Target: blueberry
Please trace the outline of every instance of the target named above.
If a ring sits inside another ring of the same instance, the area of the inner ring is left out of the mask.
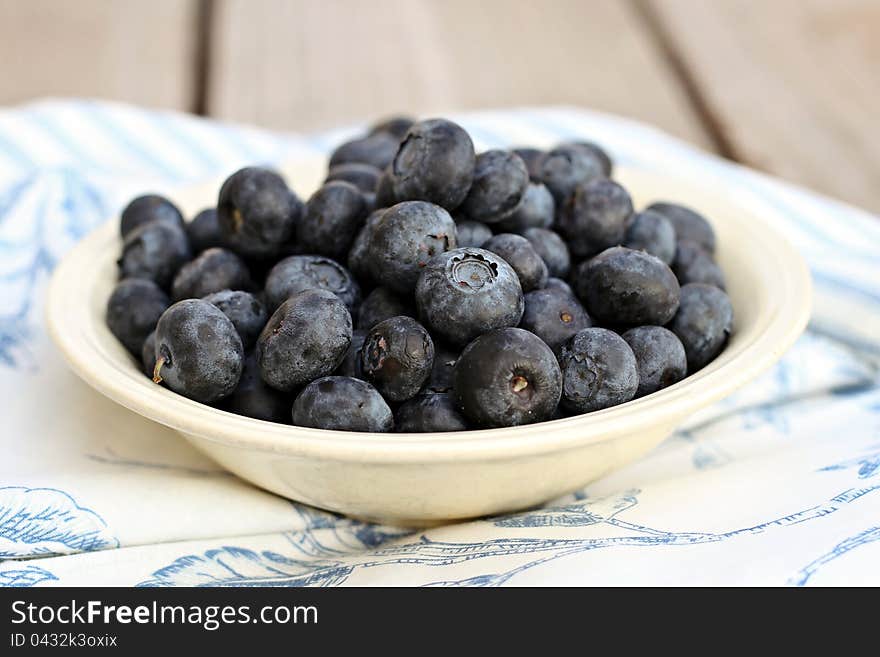
[[[631,197],[622,186],[608,179],[601,178],[585,184],[578,185],[573,191],[567,202],[560,210],[557,229],[567,241],[572,254],[579,257],[590,257],[612,246],[620,245],[624,240],[627,220],[633,212]]]
[[[277,263],[270,271],[266,279],[265,286],[266,299],[270,309],[275,309],[289,297],[304,290],[313,289],[327,290],[340,298],[352,312],[360,302],[360,288],[349,272],[333,259],[310,255],[299,255],[286,258]]]
[[[592,259],[581,264],[575,274],[575,291],[593,318],[605,324],[634,326],[647,324],[658,325],[666,324],[675,314],[678,308],[680,291],[678,282],[669,267],[652,255],[623,247],[612,247]]]
[[[463,128],[453,122],[442,119],[433,119],[418,122],[412,126],[404,138],[397,153],[394,157],[391,169],[393,195],[398,201],[419,200],[434,203],[448,210],[453,210],[461,204],[467,195],[473,180],[476,156],[471,138]]]
[[[355,186],[362,192],[374,193],[378,184],[382,171],[372,165],[360,163],[348,163],[334,166],[330,169],[324,183],[335,181],[340,181],[347,182]]]
[[[242,371],[244,355],[241,340],[231,321],[214,305],[199,299],[187,299],[170,306],[162,315],[157,324],[155,340],[156,358],[153,379],[156,383],[164,382],[169,388],[182,395],[203,403],[213,403],[229,395],[237,385]]]
[[[456,247],[456,231],[454,222],[448,212],[438,205],[421,201],[409,201],[396,204],[384,212],[371,229],[367,253],[373,279],[401,294],[411,293],[421,272],[431,258]]]
[[[424,390],[430,392],[448,392],[452,390],[453,386],[453,377],[454,367],[460,354],[460,350],[451,347],[445,343],[440,341],[434,340],[435,354],[432,369],[426,384]]]
[[[372,212],[367,218],[364,224],[360,229],[353,242],[348,254],[347,263],[349,271],[362,283],[368,283],[372,282],[372,275],[370,271],[368,252],[367,250],[371,239],[373,229],[381,216],[384,212],[385,208],[381,208]]]
[[[456,242],[458,247],[479,247],[492,237],[492,230],[485,224],[480,222],[468,220],[463,220],[456,223]]]
[[[511,266],[498,255],[482,249],[467,247],[447,252],[432,259],[424,269],[417,282],[415,296],[420,317],[437,335],[455,345],[462,346],[491,329],[516,326],[520,321],[523,311],[523,294],[519,279]]]
[[[212,248],[203,252],[197,257],[183,266],[174,278],[172,289],[172,295],[175,301],[190,298],[200,298],[222,290],[246,290],[254,288],[248,267],[241,258],[231,251],[221,248]]]
[[[437,393],[432,392],[419,395],[401,404],[395,415],[395,431],[401,433],[417,433],[461,431],[468,429],[467,422],[458,409],[452,396],[447,393]]]
[[[613,164],[612,160],[606,151],[601,147],[593,142],[587,141],[572,141],[567,144],[583,149],[598,160],[601,164],[603,176],[611,178],[613,170]]]
[[[543,228],[526,228],[522,235],[527,239],[546,265],[550,276],[555,277],[567,277],[571,267],[571,258],[568,247],[564,241],[556,232]]]
[[[400,402],[410,398],[417,394],[431,373],[434,357],[434,346],[431,337],[422,325],[412,318],[404,316],[397,316],[378,323],[369,330],[364,342],[361,354],[361,369],[366,380],[371,382],[388,401]]]
[[[524,162],[514,152],[496,149],[483,152],[476,157],[472,184],[460,208],[470,219],[487,223],[496,223],[508,216],[519,206],[529,186],[529,176]]]
[[[553,351],[579,331],[592,326],[591,320],[581,304],[572,294],[555,289],[542,289],[527,293],[524,297],[525,309],[519,327],[533,333],[543,340]]]
[[[244,348],[249,349],[255,342],[267,321],[268,315],[264,305],[257,297],[247,291],[227,289],[207,295],[203,299],[219,308],[233,323],[241,339]]]
[[[716,264],[712,255],[696,242],[685,240],[680,240],[675,251],[675,257],[672,263],[672,269],[682,286],[692,283],[703,283],[715,286],[725,291],[725,279],[720,267]]]
[[[297,426],[340,431],[375,432],[391,432],[394,427],[393,414],[387,403],[373,386],[363,380],[340,376],[327,376],[313,381],[302,390],[294,402],[292,412],[293,424]]]
[[[305,210],[296,230],[297,239],[304,249],[309,252],[334,258],[338,258],[346,254],[364,222],[366,215],[366,206],[361,192],[352,184],[340,181],[332,181],[319,188],[306,203]]]
[[[545,185],[541,183],[529,183],[527,188],[518,207],[507,217],[498,222],[498,230],[505,232],[522,233],[526,230],[533,227],[548,228],[553,224],[555,215],[555,202],[552,195]]]
[[[613,331],[601,328],[587,328],[577,333],[561,347],[559,360],[562,370],[563,386],[561,403],[565,409],[576,414],[594,411],[630,401],[636,394],[639,383],[638,367],[635,355],[626,341]]]
[[[503,328],[484,334],[469,344],[462,353],[454,367],[454,394],[463,413],[469,420],[482,427],[514,426],[543,421],[551,417],[559,401],[562,390],[562,376],[555,355],[542,340],[530,332],[516,328]]]
[[[140,278],[152,280],[163,288],[167,288],[177,272],[192,256],[185,231],[165,221],[153,221],[134,228],[125,236],[121,257],[118,262],[121,278]]]
[[[569,284],[563,280],[559,278],[550,276],[544,289],[551,289],[561,291],[571,295],[575,295],[573,291]]]
[[[331,168],[342,164],[357,163],[368,164],[381,170],[390,164],[394,158],[400,142],[398,138],[387,132],[378,132],[371,135],[351,140],[340,145],[331,155],[329,164]]]
[[[716,242],[715,234],[711,225],[703,216],[691,209],[678,204],[666,202],[656,202],[646,208],[664,216],[672,223],[678,240],[688,240],[698,243],[710,253],[714,253]]]
[[[500,256],[513,268],[519,278],[523,292],[528,292],[534,289],[540,289],[545,285],[548,277],[548,270],[546,265],[528,240],[522,236],[509,233],[503,233],[494,236],[483,245],[484,249]]]
[[[377,184],[376,189],[375,204],[377,208],[386,208],[392,206],[397,202],[394,191],[393,180],[393,176],[389,166],[381,175]]]
[[[542,150],[530,147],[519,147],[511,150],[515,153],[522,159],[526,166],[531,180],[536,181],[540,181],[540,164],[544,154]]]
[[[158,195],[151,194],[141,196],[132,200],[121,213],[120,232],[124,239],[131,231],[140,226],[149,223],[154,220],[162,221],[181,229],[185,228],[185,222],[179,209],[170,200]]]
[[[144,341],[141,350],[141,360],[144,372],[149,378],[153,378],[153,372],[155,365],[155,330],[153,330]]]
[[[627,331],[621,336],[630,346],[636,358],[639,378],[639,384],[635,397],[642,397],[667,387],[683,379],[687,373],[687,363],[684,347],[676,335],[667,329],[659,326],[640,326]]]
[[[393,116],[382,120],[372,125],[369,132],[370,135],[381,133],[389,133],[399,140],[403,139],[408,131],[416,121],[408,116]]]
[[[362,192],[362,196],[364,203],[364,215],[362,216],[367,216],[371,213],[376,210],[377,206],[376,201],[376,194],[371,192]]]
[[[385,287],[377,287],[365,298],[358,310],[357,327],[367,331],[380,322],[395,316],[403,316],[416,317],[415,310],[408,301],[399,297]]]
[[[681,287],[681,303],[678,311],[668,326],[681,340],[687,356],[688,373],[694,373],[712,361],[723,349],[732,331],[733,311],[730,301],[725,292],[712,285],[693,283]]]
[[[539,163],[539,180],[544,183],[553,196],[558,209],[564,204],[577,186],[585,184],[602,176],[603,172],[602,164],[599,159],[582,148],[570,145],[560,145],[544,154]]]
[[[191,247],[194,252],[198,253],[211,248],[224,246],[223,238],[220,228],[216,209],[210,208],[200,211],[186,226],[186,231]]]
[[[343,376],[364,379],[360,363],[362,350],[367,331],[360,329],[354,329],[352,335],[352,341],[345,355],[333,374],[339,376]]]
[[[267,385],[261,378],[259,365],[254,353],[250,353],[245,356],[242,372],[238,384],[232,393],[221,402],[220,407],[223,410],[256,419],[286,424],[290,424],[293,399],[291,395],[274,389]]]
[[[238,253],[251,257],[265,257],[277,253],[282,244],[289,241],[293,235],[295,226],[302,212],[302,203],[288,187],[283,178],[274,171],[257,167],[246,167],[232,174],[223,184],[219,193],[217,212],[222,235],[225,243]]]
[[[627,225],[623,246],[631,249],[645,251],[658,258],[668,265],[672,263],[676,249],[676,235],[672,223],[662,215],[653,211],[647,210],[633,215]]]
[[[352,324],[350,314],[339,297],[323,289],[308,289],[288,298],[272,315],[257,340],[256,352],[263,380],[273,388],[289,392],[309,382],[333,372],[343,359],[351,343],[352,337]]]
[[[170,300],[163,290],[152,281],[145,279],[122,279],[115,287],[107,303],[105,317],[106,322],[112,334],[133,354],[139,355],[145,340],[155,328],[160,316],[170,306]]]

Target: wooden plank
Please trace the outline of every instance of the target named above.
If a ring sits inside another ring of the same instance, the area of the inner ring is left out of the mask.
[[[0,58],[3,80],[0,86],[0,103],[7,104],[40,97],[69,95],[109,98],[157,107],[192,110],[196,97],[197,0],[78,0],[74,3],[51,0],[0,0]]]
[[[422,115],[464,109],[535,104],[572,104],[588,106],[645,120],[700,145],[710,144],[672,70],[663,59],[641,16],[629,3],[613,0],[533,2],[529,0],[374,0],[368,3],[355,0],[217,0],[214,6],[207,107],[211,115],[278,128],[306,130],[404,111]]]
[[[754,166],[875,211],[880,211],[880,130],[876,127],[880,109],[880,4],[875,0],[717,0],[708,3],[689,0],[649,0],[649,6],[696,86],[732,156]]]

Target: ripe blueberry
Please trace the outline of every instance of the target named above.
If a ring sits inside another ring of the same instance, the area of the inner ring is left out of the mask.
[[[629,344],[636,358],[639,377],[639,384],[635,397],[641,397],[667,387],[683,379],[687,373],[687,363],[684,347],[676,335],[667,329],[659,326],[639,326],[622,333],[622,338]]]
[[[693,283],[703,283],[715,286],[725,291],[725,279],[720,267],[716,264],[712,255],[696,242],[685,240],[680,240],[677,245],[674,259],[671,266],[679,281],[681,286]]]
[[[453,345],[463,346],[478,336],[492,329],[515,326],[519,323],[523,312],[523,294],[519,279],[511,266],[499,256],[486,250],[468,247],[446,252],[432,259],[424,269],[417,282],[415,297],[420,318],[439,336]]]
[[[153,377],[155,383],[164,382],[169,388],[182,395],[203,403],[213,403],[229,395],[237,385],[242,371],[244,355],[241,340],[231,321],[214,305],[199,299],[187,299],[173,304],[161,316],[156,327],[155,346],[155,363]]]
[[[516,328],[503,328],[484,334],[469,344],[462,353],[454,367],[454,394],[463,413],[470,421],[482,427],[514,426],[547,420],[553,415],[562,393],[562,376],[555,355],[542,340],[530,332]]]
[[[307,252],[337,258],[345,256],[364,222],[367,212],[362,193],[351,183],[340,181],[331,181],[319,188],[306,203],[305,210],[296,228],[296,235],[299,243]]]
[[[188,298],[200,298],[222,290],[248,290],[254,287],[248,267],[241,258],[231,251],[215,247],[205,251],[182,267],[173,279],[172,296],[177,301]]]
[[[528,293],[524,296],[525,309],[519,327],[536,334],[554,351],[572,336],[581,330],[592,326],[591,320],[581,304],[572,294],[557,289],[536,290]]]
[[[529,178],[527,169],[521,158],[513,152],[497,149],[484,152],[476,157],[473,180],[467,195],[459,209],[472,220],[488,223],[496,223],[508,216],[519,206],[529,186]]]
[[[201,211],[186,225],[186,232],[192,249],[194,253],[199,253],[205,250],[216,247],[223,247],[224,243],[218,220],[217,213],[215,208],[209,208]]]
[[[463,220],[456,223],[456,242],[458,247],[480,247],[492,237],[492,230],[485,224],[480,222],[468,220]]]
[[[595,411],[629,401],[635,396],[639,383],[637,362],[631,347],[617,334],[604,328],[588,328],[580,331],[560,348],[559,362],[561,366],[563,382],[561,403],[565,409],[576,414]]]
[[[543,228],[532,227],[525,230],[522,234],[531,244],[534,249],[545,263],[547,267],[549,275],[553,277],[567,277],[571,267],[571,257],[567,245],[557,232]]]
[[[155,220],[162,221],[181,229],[185,227],[184,219],[179,209],[167,199],[158,195],[151,194],[138,197],[132,200],[121,213],[120,231],[123,238],[134,229]]]
[[[380,322],[395,316],[401,316],[416,317],[416,312],[407,299],[401,298],[386,288],[382,287],[377,287],[366,297],[358,309],[357,320],[357,327],[367,331]]]
[[[265,257],[277,253],[280,247],[293,236],[295,226],[302,212],[302,203],[288,187],[283,178],[274,171],[257,167],[247,167],[234,173],[225,181],[220,189],[217,209],[219,222],[224,242],[241,255],[252,257]]]
[[[674,274],[662,261],[644,252],[614,246],[580,265],[575,273],[574,285],[576,294],[584,303],[591,317],[605,324],[630,326],[647,324],[658,325],[666,324],[675,314],[679,304],[680,288]]]
[[[203,299],[219,308],[232,322],[240,336],[244,349],[252,347],[267,321],[268,315],[264,305],[257,297],[247,291],[226,289],[207,295]]]
[[[188,240],[185,231],[173,224],[165,221],[153,221],[138,226],[127,233],[123,243],[122,255],[118,262],[120,278],[142,278],[151,280],[166,290],[176,273],[192,256]]]
[[[445,393],[428,392],[417,396],[401,404],[395,415],[395,431],[401,433],[416,433],[462,431],[468,428],[466,420],[457,407],[452,395]]]
[[[733,310],[729,299],[725,292],[712,285],[693,283],[681,287],[681,302],[678,311],[668,326],[680,339],[687,355],[688,373],[691,374],[701,369],[715,358],[724,347],[732,330]]]
[[[672,223],[675,230],[677,240],[689,240],[699,244],[710,253],[714,253],[716,241],[715,233],[711,225],[703,216],[691,209],[678,204],[666,202],[655,202],[646,209],[664,215]]]
[[[545,263],[527,239],[519,235],[508,233],[502,233],[494,236],[483,245],[483,249],[497,254],[513,268],[519,279],[523,292],[528,292],[534,289],[540,289],[545,285],[548,277],[548,270]]]
[[[371,382],[388,401],[399,402],[408,399],[417,394],[431,373],[434,357],[434,344],[428,332],[414,319],[404,316],[397,316],[383,321],[372,327],[368,332],[361,351],[361,370],[366,380]]]
[[[272,315],[257,340],[256,353],[262,377],[265,382],[276,389],[289,392],[317,378],[331,374],[342,361],[352,341],[352,326],[350,314],[339,297],[325,290],[317,289],[308,289],[288,298]]]
[[[358,188],[361,192],[374,193],[378,184],[382,171],[374,166],[368,164],[358,163],[347,163],[338,165],[331,167],[325,180],[325,184],[332,181],[340,181],[347,182]]]
[[[529,183],[520,203],[510,215],[500,221],[497,226],[499,231],[523,234],[525,230],[535,227],[542,228],[548,228],[553,224],[555,216],[555,202],[552,195],[545,185],[541,183]]]
[[[588,183],[576,186],[568,200],[560,209],[557,229],[567,240],[572,254],[579,257],[590,257],[610,247],[619,245],[624,241],[626,222],[633,210],[631,198],[624,188],[611,180],[601,178]]]
[[[163,290],[150,280],[144,279],[122,279],[115,287],[107,303],[105,317],[109,329],[128,351],[136,355],[140,354],[145,340],[153,332],[160,317],[170,304],[170,300]]]
[[[320,289],[328,291],[339,297],[352,312],[360,302],[360,287],[348,271],[334,260],[325,257],[309,255],[296,255],[281,260],[272,268],[266,278],[265,287],[266,300],[270,309],[275,309],[289,297],[304,290],[313,289]]]
[[[313,381],[302,390],[294,402],[292,410],[293,424],[297,426],[340,431],[375,432],[389,432],[393,430],[394,424],[392,411],[377,390],[367,382],[359,379],[340,376],[327,376]]]
[[[290,424],[293,399],[292,395],[276,390],[268,385],[262,380],[258,363],[254,353],[248,353],[245,358],[242,372],[238,384],[231,394],[220,402],[220,409],[251,418],[285,424]]]
[[[400,141],[397,137],[387,132],[379,132],[351,140],[340,145],[331,155],[329,164],[331,168],[343,164],[358,163],[371,165],[381,170],[388,166],[392,161],[398,148]]]
[[[472,141],[467,132],[457,124],[443,119],[419,121],[410,128],[403,140],[391,166],[391,181],[394,198],[398,201],[419,200],[434,203],[448,210],[453,210],[463,202],[471,186],[473,178],[476,158]]]
[[[456,230],[454,222],[448,212],[438,205],[421,201],[407,201],[395,205],[385,211],[370,229],[367,256],[373,279],[401,294],[411,293],[422,270],[433,257],[456,247]]]
[[[601,161],[594,155],[582,148],[564,144],[544,153],[538,165],[539,180],[544,183],[554,197],[558,209],[566,202],[577,186],[585,184],[603,176],[603,167]]]
[[[631,249],[644,251],[656,257],[668,265],[672,263],[676,249],[676,243],[675,230],[671,222],[662,215],[653,211],[648,210],[632,215],[627,225],[623,246]]]

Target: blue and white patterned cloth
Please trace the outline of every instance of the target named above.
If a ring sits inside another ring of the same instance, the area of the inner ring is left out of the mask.
[[[72,244],[142,190],[165,192],[254,163],[285,162],[326,150],[353,130],[308,137],[275,134],[178,115],[88,101],[51,101],[0,112],[0,585],[325,585],[734,584],[779,585],[880,584],[880,386],[880,219],[725,162],[640,124],[579,110],[553,109],[488,112],[457,117],[482,147],[546,142],[577,137],[597,139],[628,167],[693,173],[760,198],[781,210],[783,229],[810,262],[816,287],[815,312],[809,330],[776,367],[748,389],[701,413],[647,457],[542,510],[417,532],[369,525],[293,504],[231,477],[168,430],[132,414],[87,388],[68,370],[46,336],[41,315],[45,283],[55,263]]]

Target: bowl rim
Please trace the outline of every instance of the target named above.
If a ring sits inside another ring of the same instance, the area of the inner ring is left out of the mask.
[[[521,426],[442,433],[373,433],[334,431],[292,426],[249,418],[201,404],[160,386],[122,386],[118,376],[107,376],[105,365],[116,357],[100,348],[83,349],[78,330],[89,329],[88,304],[76,303],[82,299],[82,272],[95,268],[90,259],[95,250],[118,236],[115,216],[94,230],[67,253],[53,272],[47,296],[46,319],[49,334],[75,373],[96,390],[137,413],[162,424],[204,440],[236,448],[327,459],[359,460],[367,462],[435,461],[483,458],[507,460],[526,454],[547,453],[597,443],[645,426],[649,417],[651,425],[669,425],[670,432],[681,417],[729,394],[775,363],[808,325],[812,304],[812,283],[807,265],[790,241],[768,223],[757,217],[777,215],[779,211],[747,189],[732,183],[725,199],[744,210],[743,222],[753,232],[760,228],[761,249],[773,251],[778,301],[763,331],[730,355],[728,346],[713,363],[672,386],[642,398],[588,414]],[[696,187],[694,180],[642,170],[622,168],[628,177],[663,177],[681,187]],[[144,378],[138,367],[129,373]]]

